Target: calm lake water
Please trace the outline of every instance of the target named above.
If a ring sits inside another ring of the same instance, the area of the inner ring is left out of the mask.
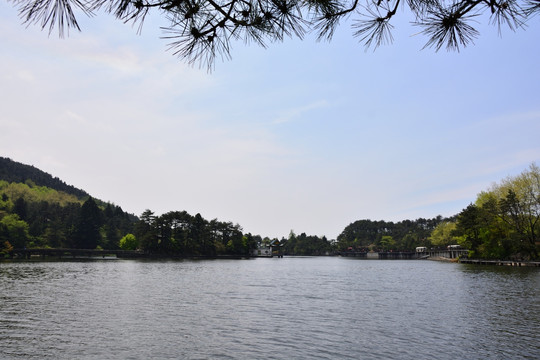
[[[166,261],[113,260],[78,262],[0,262],[0,359],[50,359],[538,359],[540,355],[540,272],[538,268],[483,267],[430,261],[362,260],[331,257],[238,260]]]

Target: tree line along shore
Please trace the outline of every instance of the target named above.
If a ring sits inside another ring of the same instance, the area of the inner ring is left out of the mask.
[[[93,198],[84,191],[71,186],[32,166],[21,164],[6,158],[0,158],[0,258],[5,257],[15,248],[57,248],[123,250],[137,250],[157,256],[197,257],[246,256],[262,245],[279,242],[281,253],[285,255],[329,255],[347,251],[414,251],[416,247],[445,247],[456,243],[469,250],[469,258],[508,260],[539,260],[540,239],[540,168],[534,163],[518,175],[504,179],[478,194],[476,199],[458,214],[448,217],[421,218],[396,222],[362,219],[347,225],[335,239],[291,231],[286,237],[271,239],[258,234],[244,233],[241,226],[232,222],[205,218],[200,214],[191,215],[185,211],[172,211],[159,215],[148,209],[138,216],[124,211],[120,206]]]

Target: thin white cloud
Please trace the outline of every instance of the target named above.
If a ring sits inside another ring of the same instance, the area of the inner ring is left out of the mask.
[[[328,102],[325,100],[321,100],[306,105],[292,108],[286,110],[282,112],[282,114],[272,121],[275,124],[281,124],[286,123],[299,118],[303,116],[307,113],[324,108],[328,107]]]
[[[65,110],[65,115],[67,119],[75,121],[78,125],[85,125],[89,122],[82,116],[81,115],[69,110]]]
[[[31,83],[35,81],[35,77],[33,73],[30,71],[26,69],[27,70],[22,70],[18,71],[17,75],[18,79],[24,82]]]

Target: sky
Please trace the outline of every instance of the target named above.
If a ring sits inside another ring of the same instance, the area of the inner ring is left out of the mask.
[[[314,36],[271,44],[265,49],[253,44],[234,43],[231,61],[218,59],[212,72],[187,64],[169,52],[159,27],[167,24],[158,16],[148,18],[141,35],[131,26],[103,13],[91,18],[80,17],[82,32],[71,31],[63,40],[34,25],[24,26],[11,2],[0,1],[0,155],[36,167],[90,193],[93,197],[119,205],[125,211],[139,215],[148,208],[157,215],[177,210],[239,224],[245,232],[271,237],[287,237],[291,231],[335,239],[349,223],[362,219],[393,221],[455,215],[476,199],[477,194],[505,178],[525,171],[532,162],[540,163],[540,16],[530,19],[526,30],[498,32],[493,25],[477,24],[481,34],[474,44],[458,52],[421,50],[426,40],[404,17],[395,23],[394,44],[367,51],[352,35],[350,23],[344,22],[331,42],[317,42]]]

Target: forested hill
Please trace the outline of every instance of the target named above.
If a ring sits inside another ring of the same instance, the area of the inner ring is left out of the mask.
[[[138,220],[137,216],[124,212],[119,206],[93,198],[86,192],[66,183],[35,167],[16,162],[8,158],[0,157],[0,258],[15,248],[49,247],[53,248],[118,249],[121,238],[134,231],[135,224]]]
[[[84,191],[66,183],[58,178],[51,175],[30,165],[26,165],[12,160],[8,158],[0,157],[0,180],[4,180],[8,182],[25,183],[29,180],[38,186],[43,186],[75,196],[80,199],[90,196]]]

